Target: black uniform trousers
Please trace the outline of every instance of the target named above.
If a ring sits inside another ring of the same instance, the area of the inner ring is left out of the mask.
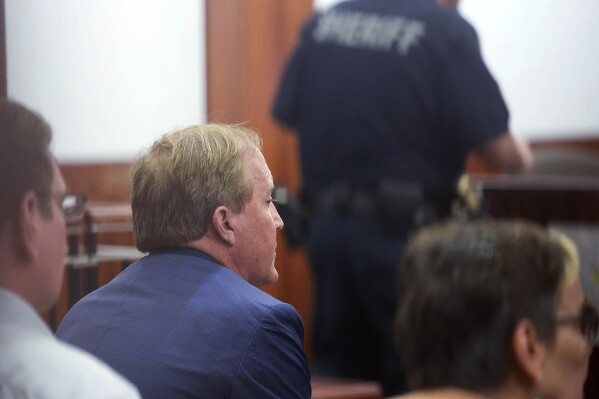
[[[316,358],[312,371],[314,375],[376,380],[381,382],[385,396],[406,392],[405,378],[398,353],[393,342],[393,323],[397,301],[397,274],[401,254],[409,234],[409,228],[399,232],[389,233],[382,228],[380,222],[371,216],[341,215],[333,211],[321,211],[313,215],[308,235],[307,247],[315,284],[314,329],[313,341]]]

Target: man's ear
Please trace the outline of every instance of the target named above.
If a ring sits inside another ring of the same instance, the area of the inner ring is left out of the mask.
[[[235,239],[235,232],[233,226],[232,220],[235,214],[231,209],[225,206],[218,206],[214,212],[212,218],[212,222],[215,231],[218,236],[224,241],[230,245],[234,245],[236,240]]]
[[[16,249],[20,255],[33,260],[37,255],[37,246],[39,228],[38,224],[42,216],[38,207],[38,199],[36,194],[30,190],[24,194],[19,202],[18,212],[15,218],[14,233]]]
[[[546,355],[547,345],[541,340],[533,323],[530,319],[522,319],[516,325],[512,339],[512,346],[515,362],[524,375],[531,380],[533,384],[538,385],[542,378],[543,370],[543,363]]]

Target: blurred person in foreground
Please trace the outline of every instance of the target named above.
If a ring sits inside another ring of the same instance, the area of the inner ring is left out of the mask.
[[[139,398],[137,391],[131,384],[108,367],[87,353],[57,340],[38,313],[51,309],[59,295],[65,267],[64,262],[67,249],[65,219],[78,215],[63,214],[63,202],[66,192],[65,183],[59,168],[49,149],[52,134],[49,125],[38,115],[21,105],[6,99],[0,99],[0,395],[2,399],[13,399]]]
[[[392,328],[397,296],[395,287],[397,264],[407,237],[418,227],[449,217],[457,194],[456,186],[464,170],[468,155],[474,152],[488,165],[509,173],[520,173],[530,169],[532,158],[528,145],[515,139],[509,129],[509,112],[497,83],[483,61],[476,32],[456,11],[456,0],[406,0],[353,0],[342,2],[308,20],[285,69],[272,109],[274,118],[298,134],[304,201],[310,213],[306,244],[315,284],[314,341],[315,361],[312,374],[379,380],[386,395],[400,393],[406,386],[396,378],[402,366],[392,344]]]
[[[278,275],[275,265],[276,234],[284,226],[272,200],[273,180],[261,151],[262,140],[258,134],[241,126],[209,124],[190,127],[161,137],[132,164],[132,212],[135,241],[138,249],[149,254],[132,264],[106,285],[84,297],[68,313],[56,333],[59,337],[97,355],[136,384],[144,398],[309,398],[311,394],[310,375],[303,347],[303,324],[295,309],[262,291],[258,287],[276,282]]]
[[[454,223],[425,228],[413,238],[406,249],[400,274],[399,305],[396,321],[396,337],[412,392],[401,399],[582,399],[589,358],[596,340],[599,319],[595,307],[586,300],[580,283],[578,254],[574,243],[562,234],[523,221],[481,221],[464,224]]]

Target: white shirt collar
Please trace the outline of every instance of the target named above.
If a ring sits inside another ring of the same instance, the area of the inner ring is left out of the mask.
[[[6,328],[15,327],[28,330],[33,330],[41,334],[45,334],[52,336],[54,335],[32,306],[22,298],[13,292],[0,287],[0,328]],[[10,325],[3,325],[9,321]]]

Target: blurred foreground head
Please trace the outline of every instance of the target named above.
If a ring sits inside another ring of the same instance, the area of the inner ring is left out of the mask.
[[[540,392],[543,399],[581,398],[591,350],[597,331],[596,312],[584,299],[578,275],[578,255],[574,244],[565,236],[523,221],[478,221],[469,223],[453,222],[424,229],[413,238],[405,252],[400,272],[400,303],[396,320],[396,337],[412,389],[456,387],[496,397],[509,386],[524,397],[531,397]]]
[[[64,259],[66,252],[66,231],[62,205],[65,194],[65,184],[59,169],[49,150],[49,146],[52,136],[50,127],[41,116],[21,105],[6,99],[0,99],[0,287],[12,291],[27,301],[38,311],[45,311],[55,302],[60,290],[64,269]]]

